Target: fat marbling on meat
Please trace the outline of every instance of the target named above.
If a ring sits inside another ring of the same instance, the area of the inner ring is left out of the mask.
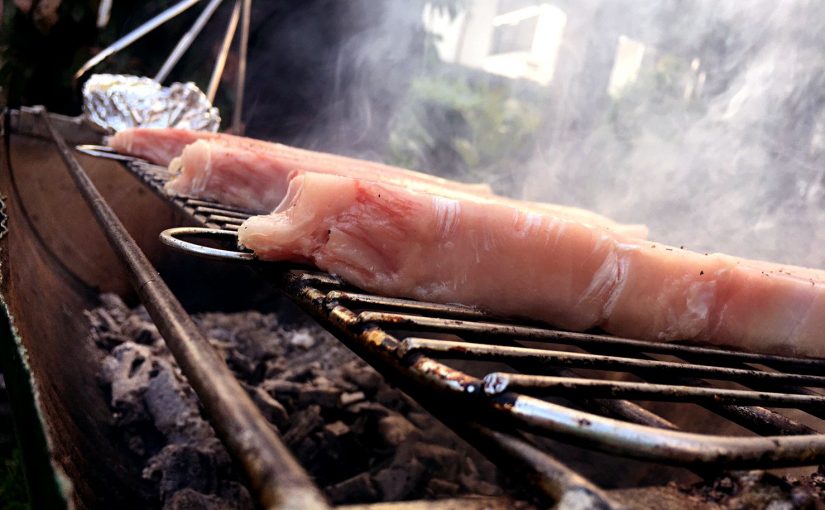
[[[274,209],[284,196],[290,176],[294,173],[317,172],[408,186],[412,189],[436,192],[459,199],[476,195],[494,197],[488,185],[462,183],[422,173],[369,161],[301,149],[280,144],[225,134],[189,131],[175,128],[130,128],[120,132],[110,139],[110,145],[120,152],[143,157],[158,163],[169,162],[170,168],[177,176],[165,187],[170,193],[214,200],[226,204],[264,212]],[[554,214],[595,225],[600,225],[615,231],[640,238],[647,237],[647,229],[645,225],[619,223],[602,215],[584,209],[540,202],[528,202],[495,196],[495,200]]]
[[[450,197],[388,184],[306,172],[293,178],[283,203],[269,215],[251,217],[239,228],[239,243],[253,250],[262,259],[310,263],[368,291],[389,296],[472,305],[499,315],[531,318],[564,328],[580,331],[596,327],[620,336],[657,341],[692,340],[763,352],[825,356],[825,343],[819,337],[825,326],[825,272],[743,259],[721,254],[704,254],[641,240],[599,226],[479,196]]]

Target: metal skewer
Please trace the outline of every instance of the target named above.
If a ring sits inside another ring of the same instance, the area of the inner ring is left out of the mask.
[[[223,0],[212,0],[201,13],[192,26],[179,41],[162,66],[154,78],[158,83],[162,83],[168,76],[172,69],[178,62],[182,56],[187,50],[220,5]]]
[[[74,78],[76,81],[89,70],[110,56],[122,50],[151,31],[184,12],[195,4],[201,0],[182,0],[182,1],[167,9],[141,25],[103,50],[88,61],[75,73]]]
[[[251,0],[243,0],[243,5],[241,31],[241,38],[239,50],[238,74],[236,84],[236,91],[235,104],[233,109],[232,132],[238,135],[242,135],[244,130],[242,123],[242,115],[246,69],[247,54],[251,13]]]
[[[214,103],[215,96],[223,73],[230,48],[239,22],[241,5],[240,0],[236,0],[233,9],[222,44],[207,90],[207,97],[210,103]]]

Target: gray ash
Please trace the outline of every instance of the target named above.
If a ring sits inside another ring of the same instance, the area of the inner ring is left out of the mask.
[[[259,407],[332,503],[337,504],[474,495],[499,495],[503,493],[495,467],[399,391],[388,385],[381,376],[313,322],[282,325],[275,314],[249,313],[204,313],[193,318]],[[241,476],[200,411],[197,400],[144,308],[129,309],[116,295],[102,295],[100,308],[87,312],[94,341],[106,353],[101,382],[109,393],[114,423],[126,447],[143,466],[143,476],[160,506],[176,509],[190,508],[243,509],[255,507],[247,490],[240,482]]]
[[[767,508],[775,510],[790,510],[794,509],[819,510],[825,509],[825,480],[821,466],[819,472],[799,478],[788,476],[781,477],[762,471],[744,471],[732,472],[707,483],[703,483],[690,487],[681,487],[679,491],[722,509],[756,509]]]

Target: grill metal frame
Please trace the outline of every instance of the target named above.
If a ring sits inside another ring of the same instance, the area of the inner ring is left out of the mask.
[[[573,496],[588,498],[594,507],[618,508],[608,495],[531,442],[524,432],[568,438],[571,442],[622,456],[697,469],[764,468],[811,465],[825,461],[825,435],[763,406],[796,408],[818,417],[825,416],[825,396],[817,389],[825,387],[825,361],[739,352],[670,343],[654,343],[590,333],[575,333],[495,318],[470,307],[429,303],[370,295],[352,288],[330,275],[300,267],[256,261],[250,254],[231,250],[215,250],[182,240],[186,237],[200,235],[230,239],[251,211],[190,197],[171,197],[162,190],[170,175],[166,169],[132,157],[119,155],[104,146],[78,146],[79,152],[120,161],[130,171],[209,230],[178,229],[164,236],[166,243],[195,255],[249,264],[351,348],[481,450],[521,467],[544,493],[557,500]],[[697,404],[764,437],[716,436],[685,431],[627,398]],[[481,379],[449,365],[455,360],[506,362],[513,370],[491,372]],[[578,368],[618,370],[638,376],[639,382],[607,381],[575,373]],[[579,410],[536,398],[561,393],[583,410]],[[577,348],[581,352],[524,346],[525,342]],[[704,379],[740,384],[744,389],[721,388]],[[448,411],[454,404],[470,415],[460,420]],[[432,334],[458,336],[462,341],[424,338]]]

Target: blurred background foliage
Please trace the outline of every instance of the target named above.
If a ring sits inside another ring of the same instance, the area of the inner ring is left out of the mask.
[[[509,85],[500,80],[467,76],[471,73],[446,73],[441,71],[413,79],[402,108],[395,116],[389,140],[389,160],[400,166],[434,171],[445,176],[469,181],[492,182],[505,176],[500,170],[504,166],[526,162],[533,154],[534,137],[541,121],[540,115],[525,97],[514,97]]]

